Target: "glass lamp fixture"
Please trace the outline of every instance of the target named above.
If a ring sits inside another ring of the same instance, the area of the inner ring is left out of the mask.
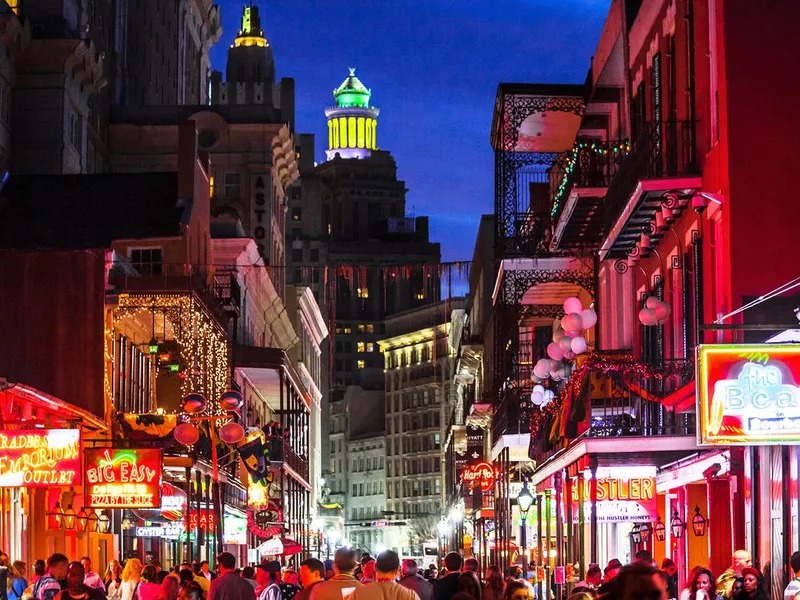
[[[103,534],[108,533],[110,530],[111,521],[107,514],[104,512],[97,517],[97,532]]]
[[[648,541],[650,537],[651,531],[650,523],[644,523],[639,524],[639,532],[641,539],[643,543]]]
[[[695,536],[702,537],[705,535],[707,522],[701,513],[699,507],[696,506],[694,515],[691,522],[693,530]]]
[[[87,523],[87,528],[90,533],[96,533],[98,530],[98,515],[93,511],[95,510],[90,510],[87,519],[88,525]]]
[[[56,502],[51,512],[47,512],[48,524],[48,529],[60,529],[62,524],[62,520],[64,515],[62,508],[61,510],[60,502]]]
[[[674,511],[670,526],[672,537],[679,539],[683,537],[683,533],[686,527],[686,523],[680,517],[677,511]]]
[[[533,504],[534,498],[527,486],[527,481],[523,482],[523,487],[517,497],[517,502],[519,507],[524,519]]]
[[[61,523],[63,529],[68,530],[74,530],[76,522],[76,515],[70,503],[65,511],[64,510],[63,517]]]
[[[148,350],[151,355],[157,354],[159,349],[159,344],[155,336],[148,342]]]
[[[642,542],[642,538],[641,533],[640,526],[637,522],[632,528],[630,534],[631,539],[633,543],[638,545]]]
[[[78,532],[82,532],[86,531],[88,524],[88,515],[82,507],[78,512],[76,516],[76,529]]]
[[[653,526],[653,531],[655,535],[656,541],[661,542],[665,541],[665,532],[666,528],[660,516],[658,516],[657,520]]]

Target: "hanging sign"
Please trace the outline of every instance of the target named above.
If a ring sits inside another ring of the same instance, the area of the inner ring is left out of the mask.
[[[597,522],[614,522],[655,521],[657,517],[656,496],[656,468],[652,466],[627,466],[623,467],[601,467],[597,469]],[[572,480],[572,514],[574,523],[579,522],[579,485],[583,485],[584,511],[584,519],[588,523],[591,513],[591,496],[592,490],[591,471],[585,470],[581,480],[577,478]]]
[[[87,449],[86,454],[86,506],[97,508],[158,508],[161,504],[162,453],[160,449]]]
[[[205,531],[214,531],[216,526],[215,516],[213,511],[198,510],[191,510],[189,514],[190,526],[191,531],[199,529]]]
[[[472,466],[467,467],[462,473],[462,480],[470,484],[475,484],[479,485],[481,490],[485,492],[492,490],[497,476],[497,471],[493,466],[486,462],[482,462]]]
[[[275,522],[268,520],[275,514],[270,511],[261,511],[247,510],[247,527],[256,536],[262,538],[269,538],[273,536],[281,534],[283,530],[282,523]]]
[[[48,430],[14,431],[0,431],[0,487],[30,487],[75,486],[81,485],[81,472],[80,449],[81,444],[80,429],[54,429]]]
[[[698,347],[696,387],[697,391],[698,443],[706,445],[738,445],[795,443],[800,442],[800,345],[757,344],[753,345],[703,345]]]
[[[173,540],[179,539],[184,532],[184,529],[182,525],[171,525],[169,526],[161,526],[139,527],[136,528],[135,532],[136,537],[142,537],[161,538]]]

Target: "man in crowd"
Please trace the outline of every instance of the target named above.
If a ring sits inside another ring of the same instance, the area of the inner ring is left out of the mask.
[[[64,554],[56,553],[47,558],[47,571],[42,577],[38,579],[32,591],[34,600],[53,600],[57,594],[61,591],[61,586],[60,581],[66,579],[68,563],[68,559]]]
[[[189,563],[183,563],[180,567],[179,573],[185,570],[191,571],[193,576],[193,580],[199,584],[204,594],[207,594],[210,588],[210,582],[190,565]],[[199,567],[199,563],[197,566]]]
[[[444,559],[445,575],[434,582],[433,587],[433,594],[434,600],[449,600],[458,592],[458,582],[462,565],[462,558],[458,553],[452,552],[446,555]]]
[[[396,582],[400,566],[399,556],[395,552],[388,550],[379,554],[375,562],[376,572],[375,582],[368,586],[362,586],[353,592],[352,600],[417,600],[417,593],[401,585]]]
[[[418,595],[420,600],[433,600],[433,589],[431,584],[419,575],[418,565],[414,559],[406,559],[402,561],[401,570],[401,577],[399,584],[413,591]]]
[[[732,557],[732,565],[718,578],[716,587],[717,595],[727,600],[731,600],[733,586],[736,579],[742,576],[742,569],[752,566],[752,558],[750,553],[745,550],[737,550]]]
[[[609,582],[616,578],[620,573],[623,568],[622,564],[617,558],[612,558],[604,569],[604,574],[603,583]]]
[[[479,564],[476,558],[471,557],[464,560],[464,571],[474,572],[480,581],[481,580],[481,576]]]
[[[210,582],[213,582],[214,579],[216,579],[216,574],[210,571],[209,561],[203,561],[200,563],[201,575],[204,577]]]
[[[351,548],[345,547],[337,548],[334,558],[334,576],[328,580],[315,586],[310,596],[311,600],[343,600],[344,597],[365,586],[354,577],[353,573],[357,565],[355,551]]]
[[[792,572],[794,576],[784,591],[784,600],[796,600],[800,594],[800,551],[793,553],[790,559],[790,564]]]
[[[300,578],[302,585],[302,589],[295,598],[295,600],[310,600],[312,589],[324,581],[325,567],[323,563],[319,560],[314,558],[310,558],[300,563]]]
[[[208,600],[255,600],[255,595],[253,587],[236,573],[236,564],[235,557],[230,553],[224,552],[216,557],[216,563],[220,572],[220,577],[215,577],[211,584],[208,596]]]
[[[55,600],[69,600],[83,597],[87,600],[105,600],[106,597],[105,592],[89,586],[84,583],[86,574],[83,564],[76,561],[69,564],[66,573],[66,581],[67,587],[55,596]]]
[[[281,578],[281,570],[280,563],[275,560],[270,562],[259,564],[256,570],[256,577],[257,585],[255,593],[258,600],[282,600],[281,590],[279,586]]]
[[[300,590],[298,574],[291,567],[286,569],[282,576],[282,580],[279,586],[282,596],[282,600],[292,600]]]
[[[241,571],[241,577],[251,584],[254,589],[257,587],[257,583],[255,579],[255,568],[251,566],[245,566]]]
[[[106,589],[102,577],[91,569],[91,559],[87,556],[83,556],[80,561],[85,571],[84,584],[89,587],[103,591],[105,593]]]

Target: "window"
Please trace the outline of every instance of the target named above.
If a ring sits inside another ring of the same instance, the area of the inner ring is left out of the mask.
[[[357,363],[357,368],[360,369],[364,369],[365,367],[365,361],[363,360],[358,360]]]
[[[352,466],[353,472],[357,472],[358,471],[357,466],[357,462],[354,458],[353,463],[353,468]]]
[[[366,348],[366,346],[364,342],[358,342],[357,345],[357,352],[360,353],[364,353]]]
[[[224,189],[225,199],[237,199],[240,197],[241,181],[240,173],[225,173],[224,178]]]
[[[300,221],[302,218],[302,209],[299,207],[293,207],[291,210],[292,221]]]
[[[379,481],[379,494],[383,494],[384,492],[384,485],[383,481]]]
[[[359,287],[358,290],[358,298],[362,299],[366,299],[369,298],[369,294],[368,289],[367,287]]]
[[[70,112],[69,121],[69,127],[68,131],[70,144],[80,155],[82,148],[82,134],[83,120],[82,116],[74,112]]]
[[[301,263],[303,260],[303,252],[302,248],[300,249],[292,249],[292,261],[296,263]]]
[[[374,345],[372,342],[368,342],[366,345],[366,351],[369,352],[374,352]]]
[[[310,252],[310,261],[315,263],[320,261],[319,260],[319,250],[317,249],[311,249]]]
[[[302,238],[301,229],[299,228],[292,228],[291,233],[291,240],[298,240]]]
[[[382,456],[380,457],[379,458],[379,468],[382,469],[384,468],[384,457]]]
[[[352,494],[353,496],[357,496],[358,494],[358,489],[357,484],[354,483],[352,486]]]
[[[162,251],[160,247],[157,248],[133,248],[129,249],[129,258],[131,263],[142,276],[160,276],[163,270],[162,263]]]
[[[359,496],[363,496],[364,494],[364,485],[363,483],[359,483],[358,485],[359,489]]]

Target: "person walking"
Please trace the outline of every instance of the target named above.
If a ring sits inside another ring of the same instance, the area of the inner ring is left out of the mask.
[[[140,583],[143,567],[141,561],[136,558],[131,558],[126,561],[122,575],[121,593],[120,600],[136,600],[137,593],[137,589]]]
[[[295,600],[309,600],[312,592],[313,588],[324,581],[325,567],[323,563],[319,560],[314,558],[310,558],[300,563],[300,580],[302,585],[302,589],[295,598]]]
[[[205,577],[209,582],[213,582],[217,576],[215,573],[210,570],[210,566],[208,561],[202,561],[200,564],[200,572],[201,576]]]
[[[255,590],[256,597],[260,600],[282,600],[282,597],[279,585],[280,581],[281,571],[280,563],[276,561],[272,561],[267,563],[263,563],[258,566],[256,572],[256,576],[257,586]]]
[[[236,573],[236,561],[234,555],[228,552],[222,552],[216,559],[216,564],[220,572],[219,576],[212,579],[208,596],[208,600],[255,600],[255,593],[253,587]]]
[[[459,576],[457,592],[460,596],[465,593],[475,600],[481,600],[482,596],[482,590],[480,581],[477,574],[470,570],[466,570]]]
[[[401,577],[398,583],[403,586],[415,592],[420,600],[433,600],[433,588],[429,581],[419,575],[419,568],[417,562],[412,559],[404,559],[401,565]]]
[[[26,564],[21,561],[13,561],[11,568],[11,577],[8,583],[8,600],[21,600],[28,586],[26,579],[25,581],[26,569]]]
[[[458,582],[462,565],[462,559],[460,555],[454,552],[446,554],[444,560],[445,574],[434,582],[433,587],[433,594],[434,600],[449,600],[458,592]]]
[[[364,585],[355,578],[353,574],[357,565],[355,552],[352,548],[341,547],[336,550],[334,557],[334,576],[328,580],[315,586],[310,596],[310,600],[342,600],[346,596],[364,587]]]
[[[398,554],[390,550],[379,553],[375,562],[376,573],[374,584],[357,588],[352,595],[352,600],[419,600],[418,595],[413,591],[397,583],[396,579],[400,571],[400,560]]]
[[[59,553],[55,553],[47,559],[47,569],[44,575],[37,580],[32,591],[33,600],[53,600],[57,594],[61,591],[61,586],[60,582],[66,578],[68,563],[68,558],[63,554]]]
[[[161,587],[158,581],[158,569],[154,564],[149,564],[142,569],[141,578],[135,595],[133,600],[157,600]]]
[[[487,568],[486,575],[486,581],[483,594],[484,600],[502,600],[504,584],[504,580],[501,571],[497,565],[491,565]]]
[[[299,579],[297,574],[293,569],[289,568],[282,574],[282,580],[279,584],[283,600],[293,600],[296,595],[300,592]]]
[[[108,600],[120,600],[121,596],[121,586],[122,580],[121,578],[123,569],[118,560],[112,559],[109,563],[103,580]]]
[[[588,569],[584,580],[578,582],[573,589],[576,590],[585,588],[589,590],[595,590],[599,588],[602,582],[602,572],[599,566],[593,563]]]
[[[686,589],[681,594],[681,598],[685,597],[689,600],[715,600],[715,580],[713,575],[710,570],[700,567],[693,569]]]
[[[749,566],[742,569],[743,587],[743,591],[739,593],[735,600],[767,600],[767,596],[762,584],[762,574],[755,568]]]
[[[793,576],[793,578],[785,588],[783,596],[784,600],[794,600],[800,596],[800,551],[793,553],[790,559],[790,564]]]
[[[84,568],[85,574],[85,578],[84,583],[89,587],[105,592],[106,588],[104,583],[100,575],[92,570],[92,565],[90,557],[84,555],[80,560],[80,561]]]
[[[105,600],[105,592],[85,585],[85,570],[81,562],[75,561],[68,565],[66,576],[66,581],[67,587],[59,592],[56,596],[54,600]]]
[[[161,588],[157,600],[177,600],[180,589],[180,579],[175,573],[171,573],[164,578],[161,584]]]

